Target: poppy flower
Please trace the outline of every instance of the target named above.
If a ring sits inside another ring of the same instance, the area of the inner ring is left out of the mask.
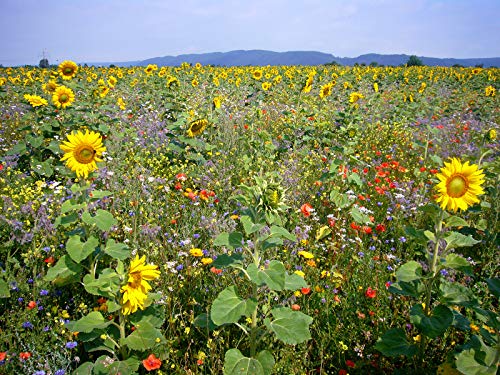
[[[304,287],[302,288],[301,289],[301,293],[304,295],[306,295],[310,293],[311,292],[311,288],[308,288]]]
[[[23,361],[29,359],[31,357],[31,353],[27,352],[21,352],[19,355],[21,361]]]
[[[300,309],[300,305],[296,304],[293,304],[291,307],[293,311],[299,311]]]
[[[369,298],[375,298],[376,296],[376,290],[375,290],[370,287],[368,287],[365,293],[365,296]]]
[[[161,360],[157,358],[154,354],[150,354],[146,359],[142,361],[143,364],[147,371],[150,371],[158,369],[161,367]]]
[[[5,360],[6,356],[7,356],[7,352],[0,352],[0,362]]]
[[[28,304],[27,308],[31,310],[32,309],[36,307],[37,305],[35,301],[30,301]]]
[[[352,368],[356,367],[355,366],[355,363],[351,360],[346,360],[346,366]]]
[[[314,210],[312,206],[308,203],[306,203],[301,206],[301,210],[302,214],[306,217],[309,217]]]

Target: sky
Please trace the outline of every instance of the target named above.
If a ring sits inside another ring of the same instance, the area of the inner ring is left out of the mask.
[[[445,58],[500,57],[500,0],[240,0],[8,0],[0,0],[0,65],[9,66],[28,64],[37,65],[44,55],[52,65],[68,59],[78,62],[115,62],[134,61],[170,55],[257,49],[277,51],[319,51],[339,57],[356,57],[365,53],[400,54]]]

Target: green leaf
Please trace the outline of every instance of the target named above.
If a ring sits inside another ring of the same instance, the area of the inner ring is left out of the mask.
[[[82,332],[89,333],[96,329],[103,329],[110,325],[112,322],[104,318],[100,312],[96,311],[92,311],[87,315],[76,321],[71,322],[67,323],[67,328],[73,332]]]
[[[247,272],[251,277],[253,282],[254,282],[258,285],[266,284],[271,290],[282,291],[285,286],[285,277],[286,271],[284,266],[281,262],[276,260],[272,260],[269,264],[267,268],[262,269],[258,269],[253,263],[248,266]]]
[[[359,208],[355,206],[354,205],[351,209],[350,213],[355,222],[359,224],[366,224],[370,223],[370,217],[367,215],[361,212]]]
[[[108,300],[106,303],[107,307],[107,311],[110,313],[116,312],[117,311],[121,309],[121,305],[117,303],[112,300]]]
[[[120,282],[121,284],[120,276],[112,269],[108,268],[101,271],[98,279],[94,279],[90,274],[85,275],[83,279],[84,287],[87,292],[94,295],[107,297],[108,298],[114,298],[117,294],[120,288]]]
[[[484,343],[480,337],[474,335],[470,340],[480,344],[478,345],[473,345],[474,347],[463,351],[456,356],[456,363],[457,369],[464,374],[471,375],[497,375],[498,365],[495,360],[496,358],[496,349],[488,346]]]
[[[397,281],[410,282],[416,280],[420,280],[422,276],[422,267],[419,262],[413,261],[409,261],[398,268],[396,272],[396,277]]]
[[[359,187],[363,186],[363,183],[361,179],[360,178],[359,174],[355,173],[350,173],[347,178],[349,183],[353,182]]]
[[[394,328],[385,332],[383,336],[377,340],[375,345],[375,349],[379,351],[384,355],[390,357],[396,357],[402,355],[410,358],[414,356],[417,352],[417,347],[414,345],[409,343],[404,330],[400,328]]]
[[[209,331],[212,331],[217,328],[217,325],[211,320],[210,315],[206,313],[202,313],[195,318],[193,322],[194,326],[201,328],[208,328]]]
[[[261,230],[261,229],[266,225],[257,223],[258,224],[253,223],[252,219],[248,215],[245,215],[241,216],[240,221],[243,225],[246,234],[249,235],[255,232],[257,232]]]
[[[319,228],[316,233],[315,238],[316,241],[319,241],[323,239],[332,233],[331,229],[327,226],[326,225]]]
[[[95,248],[99,245],[99,241],[93,235],[85,242],[81,242],[81,239],[79,235],[74,235],[70,236],[66,244],[66,249],[71,259],[78,263],[85,259],[94,252]]]
[[[500,279],[498,278],[493,278],[489,279],[485,279],[486,282],[490,291],[495,297],[500,298]]]
[[[238,349],[234,348],[227,351],[225,355],[223,375],[266,375],[263,367],[261,363],[256,359],[245,357]]]
[[[94,191],[93,191],[89,194],[92,199],[100,199],[105,197],[109,197],[113,195],[114,194],[110,191],[102,190],[96,190]]]
[[[466,236],[460,233],[456,232],[449,232],[449,234],[444,238],[447,244],[445,251],[446,250],[453,248],[464,247],[469,247],[481,242],[481,241],[476,240],[470,235]]]
[[[414,280],[410,282],[401,281],[391,284],[388,290],[391,293],[407,296],[411,296],[416,298],[420,296],[424,291],[424,287],[423,283],[419,280]]]
[[[236,232],[228,233],[225,232],[220,234],[215,238],[214,243],[215,246],[224,246],[231,249],[241,248],[243,246],[242,242],[243,240],[243,236],[240,232]]]
[[[73,375],[91,375],[93,374],[93,370],[94,364],[90,362],[86,362],[81,365],[75,370],[73,371]]]
[[[214,301],[211,308],[211,317],[214,323],[218,325],[218,326],[229,323],[235,323],[245,314],[246,306],[246,302],[236,294],[235,286],[230,286],[220,292],[218,296]]]
[[[135,325],[140,325],[145,322],[149,323],[156,328],[160,328],[165,320],[165,310],[164,306],[157,304],[153,304],[149,306],[144,310],[139,310],[135,313],[130,316],[130,322]]]
[[[405,227],[405,234],[408,236],[412,237],[415,241],[421,245],[426,246],[428,242],[428,237],[424,234],[424,230],[418,230],[413,227]]]
[[[64,214],[71,211],[76,211],[82,209],[86,207],[86,205],[85,203],[79,204],[75,204],[71,201],[73,200],[65,200],[61,206],[61,214]]]
[[[144,321],[134,327],[137,327],[132,333],[119,343],[126,345],[133,350],[146,351],[154,347],[158,344],[157,339],[159,339],[159,342],[164,342],[166,341],[160,330],[156,328],[148,321]]]
[[[55,227],[57,227],[60,225],[64,226],[62,227],[67,227],[76,222],[80,219],[77,212],[73,212],[70,214],[66,215],[57,217],[54,223]]]
[[[221,267],[226,267],[241,266],[243,263],[244,258],[243,258],[242,254],[241,254],[236,253],[231,255],[225,254],[220,255],[216,258],[212,264],[214,267],[223,268]]]
[[[256,358],[261,364],[263,368],[264,372],[265,375],[271,375],[275,362],[273,355],[268,351],[267,350],[263,350],[257,354]]]
[[[56,264],[48,270],[44,280],[48,281],[52,281],[54,284],[59,285],[67,284],[79,281],[80,277],[80,274],[83,270],[82,266],[72,260],[69,255],[65,255],[60,258]]]
[[[282,238],[278,237],[269,237],[263,242],[262,243],[262,250],[264,250],[264,251],[270,248],[277,247],[283,245],[283,242]]]
[[[347,195],[341,193],[336,190],[332,190],[330,194],[330,200],[334,203],[337,208],[343,208],[348,207],[351,203]]]
[[[425,315],[425,313],[422,304],[418,304],[413,306],[410,312],[410,321],[425,335],[433,339],[444,334],[445,332],[453,322],[454,315],[449,308],[441,304],[435,307],[432,311],[430,316]]]
[[[130,255],[131,251],[126,244],[120,243],[116,243],[114,239],[109,239],[106,244],[106,247],[104,248],[104,252],[112,257],[116,259],[123,260],[127,259]]]
[[[452,308],[453,317],[453,321],[452,325],[456,328],[463,331],[470,331],[470,321],[464,316],[459,312],[453,309]]]
[[[0,298],[6,298],[10,297],[10,292],[8,283],[5,280],[1,279],[0,280]]]
[[[286,229],[280,226],[273,225],[270,229],[271,235],[271,237],[274,237],[285,238],[291,241],[296,242],[297,240],[296,236],[287,231]]]
[[[445,304],[450,305],[468,306],[472,306],[477,304],[474,294],[470,289],[462,285],[461,284],[443,281],[439,287],[441,296],[440,301]]]
[[[82,214],[82,220],[87,224],[91,225],[95,224],[99,229],[106,232],[110,230],[112,226],[117,224],[117,221],[109,211],[98,209],[96,212],[95,216],[91,216],[87,211]]]
[[[107,355],[103,355],[97,359],[93,367],[93,375],[129,375],[136,374],[141,362],[137,358],[131,357],[123,361],[120,361]]]
[[[457,270],[458,270],[470,276],[473,274],[471,265],[469,263],[466,259],[456,254],[451,253],[446,256],[445,260],[442,264],[447,268],[451,268]]]
[[[468,223],[462,218],[458,216],[451,216],[445,220],[445,226],[448,227],[459,227],[468,226]]]
[[[275,333],[277,338],[285,343],[294,345],[305,341],[311,338],[309,327],[313,320],[313,318],[299,311],[294,311],[286,307],[280,307],[270,310],[274,320],[267,318],[264,321],[267,328]]]
[[[9,151],[7,151],[6,155],[13,155],[17,154],[21,155],[25,153],[27,149],[26,147],[26,143],[24,142],[18,142],[17,144],[12,147]]]
[[[307,283],[305,282],[304,278],[294,273],[290,275],[287,272],[285,275],[285,285],[284,289],[286,290],[290,290],[294,291],[303,288],[307,287]]]

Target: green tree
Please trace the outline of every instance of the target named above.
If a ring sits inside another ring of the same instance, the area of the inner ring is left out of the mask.
[[[421,59],[416,56],[417,55],[414,55],[410,56],[406,64],[408,67],[413,66],[422,66],[424,65]]]

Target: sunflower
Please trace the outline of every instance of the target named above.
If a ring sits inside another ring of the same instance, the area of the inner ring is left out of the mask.
[[[253,71],[252,75],[254,79],[259,80],[262,78],[263,74],[262,70],[261,69],[257,69]]]
[[[42,86],[43,91],[49,94],[53,94],[57,88],[58,86],[58,85],[55,80],[50,80]]]
[[[145,255],[140,258],[137,254],[135,258],[131,262],[128,274],[128,279],[127,284],[122,287],[120,291],[123,293],[122,304],[122,310],[124,315],[128,315],[135,312],[139,308],[143,311],[145,307],[144,304],[147,298],[147,294],[152,288],[148,282],[157,278],[161,275],[157,265],[145,265],[146,256]]]
[[[101,156],[106,149],[103,145],[101,135],[92,131],[87,130],[84,135],[81,131],[67,135],[68,141],[63,142],[60,147],[65,153],[61,160],[62,161],[66,161],[66,166],[77,173],[77,177],[82,176],[87,179],[88,174],[98,169],[96,163],[102,161]]]
[[[320,98],[322,99],[326,97],[331,95],[332,93],[333,84],[331,83],[329,83],[322,86],[319,93]]]
[[[58,87],[57,87],[52,97],[52,100],[54,104],[58,108],[65,108],[67,107],[74,101],[75,97],[74,93],[71,89],[64,86],[60,86]]]
[[[360,98],[361,99],[365,97],[360,93],[358,92],[354,92],[350,94],[349,98],[349,102],[353,104],[357,102]]]
[[[460,160],[452,157],[450,162],[444,162],[445,165],[436,176],[440,181],[436,187],[439,193],[436,200],[440,205],[442,209],[446,209],[455,212],[459,209],[466,211],[469,206],[479,202],[478,195],[485,194],[481,186],[484,182],[484,175],[481,169],[480,171],[477,165],[469,165],[469,161],[462,164]]]
[[[190,137],[194,137],[202,133],[208,124],[208,120],[206,119],[199,119],[190,123],[189,127],[187,131],[187,135]]]
[[[78,71],[78,67],[76,63],[72,61],[68,60],[66,60],[59,64],[58,69],[60,76],[65,80],[69,80],[75,77]]]
[[[48,104],[47,100],[37,95],[33,95],[25,94],[24,97],[30,104],[33,107],[44,106]]]

